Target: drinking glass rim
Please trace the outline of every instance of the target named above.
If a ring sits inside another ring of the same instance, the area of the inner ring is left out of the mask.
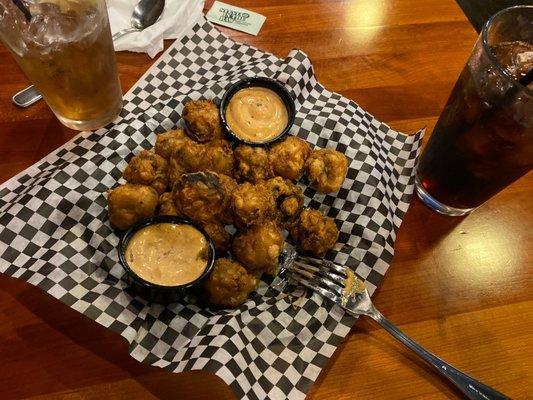
[[[523,85],[516,79],[509,74],[506,69],[501,66],[497,58],[490,48],[488,41],[488,31],[489,27],[493,24],[494,20],[502,14],[514,9],[529,9],[533,10],[533,5],[517,5],[500,10],[489,18],[482,28],[481,37],[484,50],[487,55],[501,75],[503,76],[514,85],[519,85],[529,96],[533,96],[533,90],[528,87]]]

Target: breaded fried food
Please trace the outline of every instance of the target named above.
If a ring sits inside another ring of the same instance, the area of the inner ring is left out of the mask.
[[[190,151],[194,151],[194,150],[198,144],[188,137],[185,136],[179,140],[172,141],[171,143],[169,139],[169,148],[172,147],[172,152],[169,158],[169,171],[168,169],[169,183],[170,187],[172,188],[174,184],[184,173],[191,172],[197,172],[194,170],[189,172],[187,169],[186,159],[181,156],[190,154]]]
[[[171,178],[177,179],[181,174],[186,173],[202,171],[210,171],[231,176],[233,175],[234,157],[233,152],[230,142],[223,140],[214,140],[205,144],[200,144],[195,142],[188,138],[178,146],[171,157],[170,162]]]
[[[159,196],[159,200],[158,213],[160,215],[165,215],[178,216],[182,215],[178,210],[174,201],[173,197],[172,192],[165,192]]]
[[[234,179],[230,176],[224,174],[218,173],[217,175],[227,194],[231,195],[238,187],[239,186],[235,179]]]
[[[143,150],[131,159],[125,170],[123,175],[124,179],[130,183],[135,184],[148,185],[153,187],[160,194],[166,191],[168,184],[168,162],[162,157],[148,150]]]
[[[173,190],[173,197],[177,207],[184,215],[198,222],[221,222],[225,223],[229,217],[231,204],[231,198],[228,192],[228,184],[222,181],[228,181],[229,177],[221,179],[219,175],[209,171],[204,172],[199,172],[183,174],[175,184]]]
[[[207,298],[212,304],[228,307],[237,307],[243,303],[247,298],[249,294],[257,288],[259,281],[254,275],[249,274],[245,268],[237,262],[225,258],[221,258],[216,260],[212,271],[205,283],[204,287]]]
[[[152,217],[155,213],[158,202],[158,193],[153,187],[144,185],[134,184],[127,183],[127,184],[120,186],[109,191],[108,196],[108,215],[112,226],[121,230],[126,230],[134,224],[145,218]]]
[[[157,135],[155,146],[155,153],[161,156],[167,160],[169,160],[171,156],[180,145],[183,140],[187,138],[185,134],[183,129],[178,127],[176,129]]]
[[[215,139],[222,139],[223,135],[218,107],[210,100],[200,100],[196,101],[190,101],[185,104],[182,115],[187,127],[187,134],[194,140],[201,143],[208,142]]]
[[[209,170],[229,176],[232,176],[234,165],[234,156],[232,147],[230,142],[220,139],[216,139],[205,145],[205,151],[202,155],[202,159],[200,164],[197,168],[200,170]]]
[[[240,227],[244,227],[261,223],[265,220],[274,217],[276,209],[273,194],[264,183],[253,184],[246,182],[235,189],[232,195],[232,205],[236,224]]]
[[[235,220],[232,201],[234,201],[232,197],[233,193],[239,186],[236,181],[232,177],[222,174],[218,174],[219,181],[223,188],[225,196],[223,212],[221,214],[219,218],[220,221],[225,224],[234,224]]]
[[[224,229],[224,225],[220,223],[216,222],[205,222],[200,224],[203,229],[212,240],[218,255],[226,252],[230,249],[231,243],[231,238],[229,233]]]
[[[233,241],[232,250],[235,258],[245,266],[249,272],[263,271],[271,275],[275,275],[278,267],[278,259],[283,248],[284,240],[280,229],[274,221],[265,221],[264,223],[252,226],[244,230],[238,232]]]
[[[339,190],[345,178],[348,166],[348,161],[345,155],[333,149],[321,149],[313,151],[307,160],[305,166],[309,180],[315,185],[317,190],[324,193],[335,192]]]
[[[333,219],[324,215],[319,210],[307,209],[302,211],[298,224],[289,230],[291,234],[297,241],[301,249],[311,253],[317,257],[323,257],[328,250],[334,247],[339,235],[339,232]]]
[[[266,181],[266,185],[273,195],[276,204],[277,212],[277,219],[281,225],[283,227],[287,228],[295,225],[298,221],[299,216],[303,208],[304,201],[304,197],[301,189],[290,180],[280,177],[276,177]]]
[[[305,163],[311,152],[311,147],[305,140],[288,134],[282,141],[275,143],[269,147],[268,152],[269,161],[275,175],[292,180],[296,180],[300,178],[304,171]]]
[[[226,252],[230,249],[231,243],[231,238],[229,233],[224,228],[224,224],[217,222],[204,222],[198,221],[199,225],[203,228],[205,232],[212,240],[215,246],[216,251],[221,254]],[[159,215],[169,215],[180,216],[184,215],[178,210],[174,201],[173,194],[170,192],[166,192],[159,196]]]
[[[235,163],[234,177],[239,181],[247,181],[253,183],[268,179],[274,176],[272,169],[270,165],[268,155],[265,149],[261,147],[254,147],[246,145],[239,145],[234,149]]]

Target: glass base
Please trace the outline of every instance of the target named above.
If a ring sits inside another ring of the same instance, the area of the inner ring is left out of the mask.
[[[118,116],[122,110],[122,98],[113,109],[100,116],[99,118],[90,120],[75,120],[67,118],[55,113],[56,116],[62,124],[69,128],[76,130],[82,131],[95,130],[103,127],[114,120]]]
[[[415,185],[417,194],[421,201],[428,207],[434,211],[444,215],[451,216],[462,216],[468,214],[476,208],[462,209],[448,206],[440,202],[430,195],[423,186],[417,175],[415,178]]]

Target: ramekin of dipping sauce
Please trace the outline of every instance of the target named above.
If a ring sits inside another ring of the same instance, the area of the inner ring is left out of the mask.
[[[295,117],[295,103],[287,89],[279,82],[273,79],[262,77],[252,77],[243,79],[231,85],[226,91],[221,99],[219,111],[223,129],[236,141],[254,146],[267,144],[280,139],[291,130]]]
[[[215,257],[215,251],[213,243],[207,234],[192,222],[185,218],[173,216],[154,216],[140,222],[132,227],[121,237],[118,248],[120,261],[127,273],[129,284],[143,297],[153,302],[166,303],[177,301],[193,288],[199,285],[212,269]]]

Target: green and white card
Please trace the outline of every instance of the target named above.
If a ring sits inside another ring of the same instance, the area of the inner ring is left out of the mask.
[[[224,2],[215,1],[212,7],[205,16],[210,22],[245,32],[253,35],[257,35],[263,24],[266,19],[266,17],[260,14],[238,7],[223,3]]]

